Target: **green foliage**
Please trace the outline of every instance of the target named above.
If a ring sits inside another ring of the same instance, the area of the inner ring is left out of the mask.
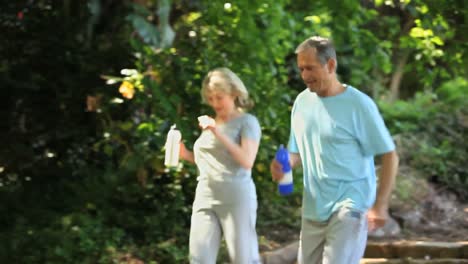
[[[292,34],[307,36],[319,34],[332,37],[336,45],[339,65],[338,72],[343,82],[351,84],[370,94],[375,98],[386,95],[385,91],[396,77],[398,71],[403,70],[404,75],[400,85],[401,95],[410,97],[419,90],[414,87],[420,87],[424,90],[433,91],[444,82],[453,79],[457,76],[466,76],[466,68],[466,22],[467,12],[462,3],[456,0],[444,2],[429,0],[419,1],[369,1],[365,3],[357,1],[351,1],[344,4],[338,1],[315,1],[311,2],[295,1],[287,8],[293,11],[296,23],[295,30]],[[296,22],[305,18],[306,23]]]
[[[398,101],[393,104],[381,102],[380,106],[387,124],[393,133],[405,138],[403,142],[407,144],[400,146],[404,151],[409,152],[404,148],[412,148],[407,160],[402,161],[423,172],[430,179],[450,188],[459,194],[462,200],[468,199],[468,176],[465,158],[468,154],[465,142],[468,140],[467,125],[468,112],[466,107],[468,103],[466,95],[467,85],[466,79],[458,78],[443,84],[437,91],[437,94],[428,93],[424,94],[417,94],[413,100],[405,101]]]
[[[126,60],[129,53],[125,39],[125,27],[120,28],[119,22],[115,20],[99,21],[93,24],[95,12],[88,9],[87,3],[70,5],[69,1],[52,8],[50,1],[41,1],[16,1],[4,5],[0,13],[3,36],[0,40],[1,63],[0,70],[0,79],[5,91],[5,102],[2,106],[1,116],[5,126],[1,129],[0,136],[6,144],[0,151],[1,168],[0,183],[11,191],[20,190],[25,183],[40,186],[45,183],[52,183],[62,177],[73,177],[78,169],[99,161],[99,155],[89,148],[100,135],[96,135],[96,121],[94,113],[86,112],[86,96],[94,94],[96,86],[103,86],[98,73],[118,70]],[[116,34],[103,34],[102,32],[113,31],[117,28],[121,30]],[[125,10],[116,8],[112,10],[117,15]],[[75,19],[69,20],[70,14]],[[90,34],[90,27],[94,33]]]
[[[440,98],[442,100],[456,109],[460,109],[468,105],[468,81],[465,79],[460,77],[445,83],[436,90],[436,93]]]
[[[391,133],[396,134],[410,132],[417,132],[421,131],[421,125],[431,118],[437,111],[437,107],[434,103],[435,97],[432,93],[417,93],[413,100],[391,102],[381,101],[379,105],[383,112],[384,116]]]
[[[279,144],[285,144],[288,137],[290,108],[295,95],[304,88],[295,61],[294,48],[305,38],[316,34],[332,37],[336,43],[342,80],[378,97],[388,85],[400,57],[407,51],[409,57],[403,87],[417,93],[414,100],[381,104],[391,132],[415,136],[416,149],[408,162],[464,195],[467,183],[464,159],[467,153],[460,142],[466,142],[466,79],[453,77],[466,75],[465,9],[457,0],[441,1],[324,1],[284,0],[269,2],[242,0],[231,3],[201,0],[191,1],[137,1],[133,4],[116,1],[11,1],[2,6],[0,21],[3,36],[0,40],[0,79],[5,91],[1,114],[4,126],[0,134],[5,145],[0,152],[0,240],[4,242],[0,248],[0,263],[80,263],[126,263],[133,258],[152,263],[186,263],[190,213],[197,173],[195,167],[185,163],[170,171],[163,166],[163,147],[169,126],[177,124],[189,149],[199,134],[196,116],[214,113],[200,101],[200,82],[208,71],[219,66],[231,67],[242,78],[257,105],[250,111],[257,116],[262,126],[262,141],[253,173],[259,199],[258,227],[261,233],[267,234],[271,228],[299,227],[302,182],[300,172],[295,172],[295,194],[287,198],[279,196],[269,174],[269,164]],[[451,80],[432,93],[445,80]],[[95,103],[86,105],[86,98]]]
[[[40,209],[52,205],[51,201],[36,198],[36,215],[32,211],[33,206],[24,201],[20,202],[25,208],[21,209],[23,215],[41,217],[37,219],[18,218],[12,229],[4,229],[0,234],[8,243],[0,252],[0,259],[16,263],[76,263],[76,259],[80,259],[80,263],[110,263],[130,254],[136,258],[152,259],[165,263],[185,259],[186,255],[188,220],[190,213],[189,203],[185,199],[185,186],[173,181],[167,174],[151,177],[143,189],[126,171],[119,173],[110,171],[100,176],[91,170],[93,177],[86,177],[84,181],[71,183],[63,181],[58,185],[62,192],[67,193],[74,199],[63,202],[68,206],[60,211]],[[2,194],[2,200],[15,199],[24,199],[24,195]],[[6,207],[6,211],[15,211],[14,207]],[[57,193],[59,197],[68,197],[61,193]]]

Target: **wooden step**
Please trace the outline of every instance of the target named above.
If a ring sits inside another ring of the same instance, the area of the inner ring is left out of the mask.
[[[458,259],[450,258],[430,259],[414,259],[410,258],[402,259],[396,259],[376,258],[365,258],[360,261],[360,264],[468,264],[468,259]]]
[[[406,241],[380,242],[368,241],[364,256],[360,263],[363,264],[381,264],[379,263],[393,264],[468,264],[468,241],[452,242],[438,242],[416,241]],[[297,258],[298,242],[296,241],[282,248],[272,251],[266,252],[262,252],[262,262],[265,264],[292,264],[296,263]]]
[[[425,259],[455,258],[456,259],[468,259],[468,241],[452,242],[438,242],[416,241],[379,242],[374,242],[368,241],[364,256],[366,258],[384,258],[389,259],[402,258]]]

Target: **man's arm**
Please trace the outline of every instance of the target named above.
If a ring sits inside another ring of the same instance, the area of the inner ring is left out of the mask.
[[[393,189],[398,170],[399,159],[398,155],[395,150],[390,152],[389,152],[382,155],[382,163],[380,171],[377,192],[376,200],[373,206],[368,213],[369,227],[370,230],[383,226],[388,217],[388,210],[391,193]]]
[[[293,168],[297,167],[301,165],[301,159],[299,153],[289,153],[290,158],[290,162],[291,168]]]
[[[283,178],[284,174],[281,165],[274,157],[270,165],[270,170],[272,175],[272,179],[275,181],[279,181]],[[293,153],[289,152],[289,155],[291,168],[294,168],[301,165],[301,159],[299,153]]]

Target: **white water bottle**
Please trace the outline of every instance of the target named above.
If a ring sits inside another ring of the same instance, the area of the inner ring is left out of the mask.
[[[180,131],[176,129],[176,125],[172,125],[167,135],[167,138],[165,146],[165,161],[164,163],[166,167],[173,167],[178,165],[179,161],[180,143],[181,139],[181,135]]]
[[[292,193],[294,189],[293,183],[292,170],[292,169],[289,162],[289,154],[287,150],[281,145],[277,152],[275,157],[278,162],[282,165],[282,170],[284,174],[283,178],[279,181],[278,188],[279,193],[282,195],[288,195]]]

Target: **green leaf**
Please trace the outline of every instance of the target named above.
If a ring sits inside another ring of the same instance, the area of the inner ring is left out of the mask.
[[[431,41],[437,45],[442,46],[444,45],[444,43],[442,39],[440,37],[436,36],[434,37],[433,38],[432,36]]]

